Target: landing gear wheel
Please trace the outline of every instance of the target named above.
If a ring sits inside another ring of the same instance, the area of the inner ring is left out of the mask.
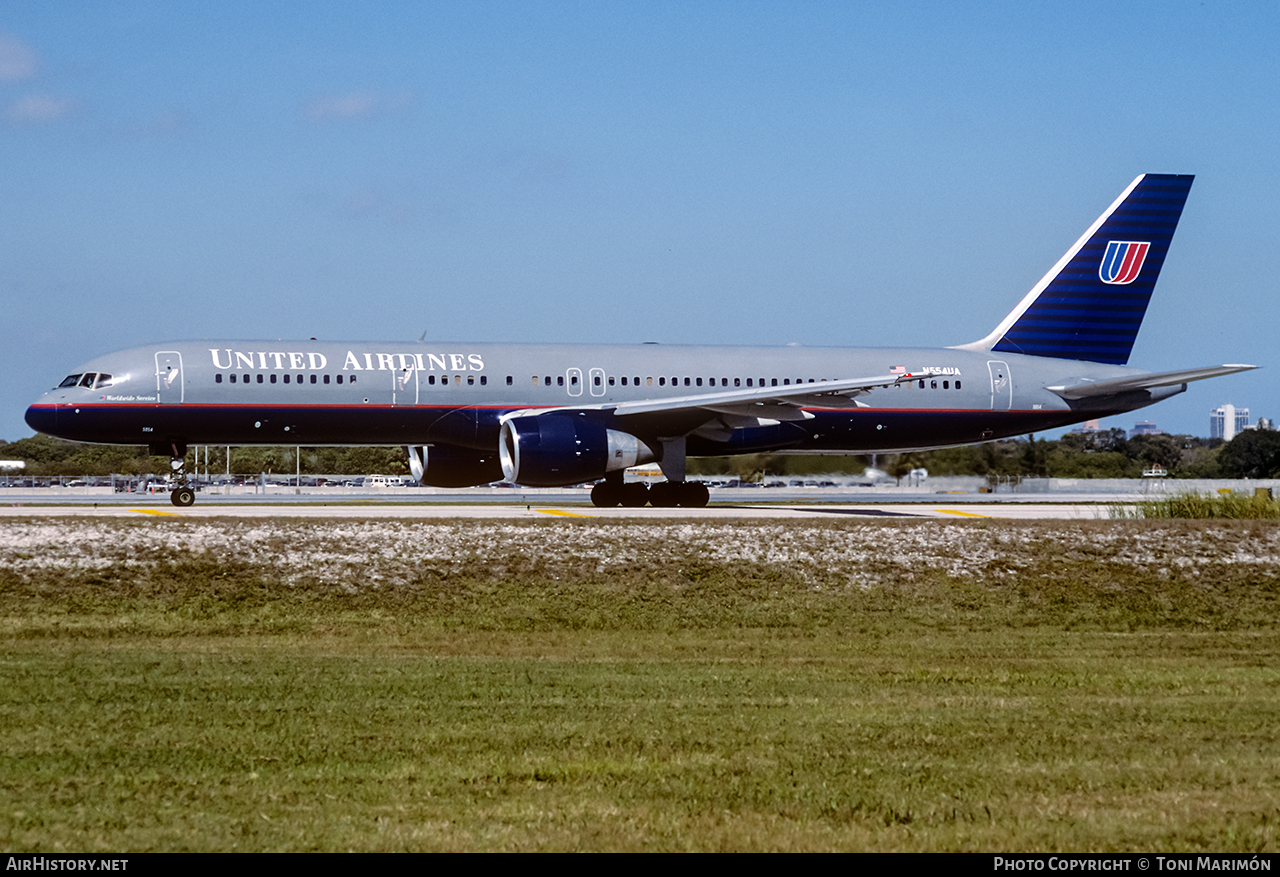
[[[623,507],[630,508],[642,508],[649,503],[649,491],[646,485],[642,483],[632,483],[623,486],[621,496],[621,503]]]
[[[701,482],[685,482],[682,486],[680,506],[687,508],[705,508],[709,501],[709,489]]]
[[[597,484],[592,488],[591,499],[593,506],[601,508],[613,508],[618,506],[622,501],[624,490],[623,486],[604,481]]]
[[[649,501],[655,508],[704,508],[709,500],[709,492],[705,485],[700,482],[668,482],[654,484],[649,491]]]
[[[673,508],[679,506],[679,484],[671,482],[660,482],[651,486],[648,493],[650,504],[656,508]]]
[[[184,486],[176,489],[171,493],[171,501],[173,505],[180,507],[189,507],[193,505],[195,500],[195,492],[189,487]]]

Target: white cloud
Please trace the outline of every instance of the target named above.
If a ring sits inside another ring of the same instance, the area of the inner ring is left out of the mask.
[[[27,79],[34,76],[39,65],[39,57],[35,51],[11,34],[0,33],[0,81],[15,81]]]
[[[414,96],[409,90],[391,94],[369,90],[317,96],[303,108],[303,118],[312,122],[320,122],[345,119],[360,119],[408,109],[414,102]]]
[[[76,111],[80,105],[73,99],[44,94],[32,94],[21,98],[12,104],[5,113],[5,119],[16,124],[38,124],[47,123],[64,117]]]

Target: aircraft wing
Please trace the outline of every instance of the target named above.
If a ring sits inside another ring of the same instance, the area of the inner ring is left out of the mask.
[[[918,374],[892,374],[872,377],[752,389],[740,389],[660,399],[619,403],[612,407],[618,416],[628,416],[685,409],[699,409],[719,413],[738,413],[760,409],[795,410],[807,406],[840,407],[856,407],[853,398],[877,387],[886,387],[916,379]]]
[[[796,421],[813,417],[800,410],[805,407],[852,408],[860,406],[854,399],[876,387],[888,387],[918,379],[921,374],[905,373],[782,386],[713,391],[691,395],[629,402],[563,406],[559,408],[513,413],[507,417],[529,414],[541,415],[559,411],[610,411],[623,422],[622,427],[646,433],[674,436],[687,434],[713,419],[735,427],[760,425],[760,421]]]
[[[1254,369],[1258,366],[1241,364],[1222,365],[1158,373],[1141,374],[1106,380],[1084,382],[1068,386],[1050,386],[1046,389],[1065,399],[1071,400],[1114,395],[1139,390],[1175,385]]]

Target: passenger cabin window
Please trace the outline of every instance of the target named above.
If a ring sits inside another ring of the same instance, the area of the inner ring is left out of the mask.
[[[219,384],[223,382],[223,376],[220,372],[215,375],[215,383],[219,383]]]

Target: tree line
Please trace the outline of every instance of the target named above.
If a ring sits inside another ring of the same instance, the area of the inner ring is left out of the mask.
[[[1172,478],[1280,478],[1280,431],[1246,430],[1229,442],[1186,435],[1140,435],[1129,438],[1123,428],[1068,434],[1055,440],[1027,437],[944,449],[879,456],[875,465],[891,476],[902,478],[915,469],[925,469],[933,476],[962,475],[1073,478],[1140,478],[1145,470],[1162,469]],[[750,455],[741,457],[706,458],[689,464],[697,474],[733,474],[745,479],[771,478],[775,476],[819,474],[858,474],[872,462],[869,457],[829,456]]]
[[[293,474],[300,463],[302,473],[354,475],[380,474],[409,475],[407,458],[402,447],[324,447],[320,448],[207,446],[201,446],[189,448],[186,460],[188,474],[208,472],[212,476],[229,472],[233,474]],[[75,443],[39,434],[29,438],[7,443],[0,441],[0,459],[25,461],[24,475],[166,475],[170,472],[169,457],[149,455],[147,446],[95,445]]]
[[[879,456],[874,463],[892,476],[903,477],[913,469],[926,468],[932,476],[959,475],[1030,476],[1065,478],[1139,478],[1145,470],[1164,469],[1171,478],[1280,478],[1280,431],[1245,430],[1230,442],[1184,435],[1141,435],[1130,438],[1120,429],[1067,434],[1055,441],[1031,437],[929,451]],[[208,446],[207,461],[204,446],[188,450],[187,472],[218,474],[294,473],[300,461],[301,472],[325,474],[409,474],[407,459],[402,448],[370,447],[321,448]],[[170,459],[150,455],[146,446],[86,445],[37,434],[27,439],[0,443],[0,459],[25,461],[24,475],[52,475],[167,474]],[[762,454],[689,460],[690,474],[731,474],[750,481],[797,474],[859,474],[872,463],[870,457]]]

